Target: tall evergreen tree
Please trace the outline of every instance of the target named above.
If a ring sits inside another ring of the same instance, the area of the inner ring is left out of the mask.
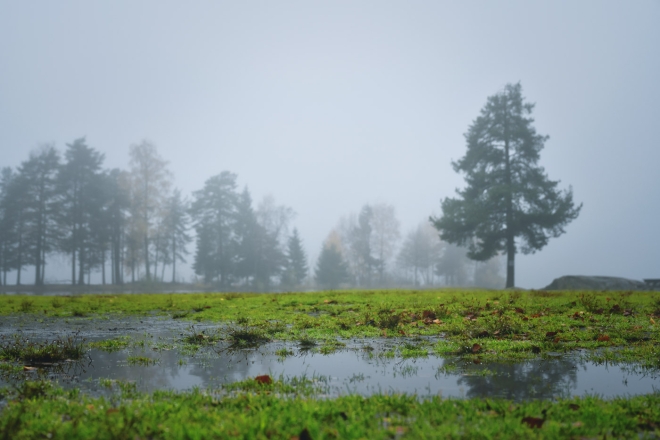
[[[317,283],[324,289],[332,290],[340,287],[342,283],[347,282],[349,278],[348,268],[337,245],[329,240],[327,240],[319,256],[315,273]]]
[[[182,198],[180,190],[176,189],[168,200],[166,206],[164,221],[164,241],[168,244],[166,248],[170,256],[169,260],[172,265],[172,277],[171,282],[175,284],[176,278],[176,265],[177,261],[186,262],[185,256],[189,254],[186,247],[192,240],[188,233],[189,225],[189,205],[188,200]]]
[[[228,286],[233,278],[236,260],[236,248],[235,225],[237,200],[236,185],[236,175],[225,170],[220,174],[207,179],[203,189],[194,192],[190,211],[196,233],[196,250],[193,268],[196,274],[204,277],[205,282],[209,283],[217,280],[222,287]]]
[[[17,174],[11,168],[7,167],[2,169],[1,181],[0,182],[2,192],[0,200],[0,242],[1,248],[3,284],[7,284],[7,273],[18,268],[17,283],[20,284],[20,278],[23,261],[24,249],[22,245],[23,235],[21,219],[25,211],[25,198]]]
[[[72,272],[72,284],[85,284],[84,275],[89,272],[95,249],[95,227],[103,209],[103,199],[99,196],[103,184],[102,179],[101,166],[104,159],[104,155],[89,147],[84,137],[76,140],[67,146],[65,153],[65,161],[58,175],[58,193],[60,197],[58,209],[58,219],[63,236],[60,245],[60,249],[71,254]],[[78,273],[76,278],[76,266],[78,266]]]
[[[111,280],[113,284],[123,284],[123,250],[125,245],[125,241],[127,222],[127,218],[130,206],[130,199],[128,189],[128,178],[127,173],[118,169],[113,169],[105,175],[105,186],[107,193],[107,205],[105,213],[106,217],[109,239],[111,267]]]
[[[295,227],[292,234],[287,243],[286,266],[282,278],[282,283],[285,287],[292,288],[298,287],[308,274],[307,257],[297,230]]]
[[[532,253],[543,248],[551,237],[557,237],[565,232],[564,227],[578,216],[581,206],[574,207],[572,189],[561,191],[557,189],[558,181],[550,180],[542,167],[537,164],[544,144],[548,137],[537,134],[531,116],[534,104],[524,102],[520,83],[506,85],[503,91],[488,98],[480,115],[470,126],[465,136],[467,143],[467,151],[464,157],[453,163],[454,170],[465,174],[467,188],[457,191],[459,198],[445,198],[442,202],[442,217],[431,219],[445,241],[456,244],[469,244],[469,258],[484,262],[500,252],[507,254],[507,272],[506,287],[514,287],[515,254],[519,250],[515,242],[518,237],[522,253]]]
[[[35,285],[43,285],[46,255],[55,249],[57,236],[56,229],[56,213],[57,175],[59,168],[59,154],[53,145],[44,145],[37,151],[32,152],[28,160],[22,163],[19,169],[19,178],[23,180],[25,184],[23,197],[27,208],[24,219],[26,234],[26,241],[32,254],[31,261],[35,266]]]

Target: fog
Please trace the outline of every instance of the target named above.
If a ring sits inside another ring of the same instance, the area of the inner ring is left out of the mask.
[[[525,99],[536,104],[533,115],[538,133],[550,135],[539,162],[562,189],[572,186],[575,201],[584,204],[580,216],[566,227],[566,233],[533,255],[516,255],[516,286],[539,289],[561,275],[610,275],[636,279],[660,277],[660,146],[658,139],[660,109],[660,1],[625,2],[600,0],[575,2],[438,2],[337,1],[331,2],[214,2],[116,1],[2,2],[0,15],[0,166],[18,167],[39,144],[52,142],[62,152],[67,144],[85,135],[89,146],[105,154],[104,168],[128,168],[129,146],[148,138],[157,148],[185,196],[203,187],[205,180],[225,170],[238,174],[238,187],[248,186],[256,203],[268,194],[297,213],[291,224],[298,228],[312,267],[328,234],[343,216],[358,212],[365,203],[394,204],[403,236],[431,215],[440,215],[440,201],[465,184],[462,176],[454,172],[450,163],[466,154],[464,134],[489,97],[509,83],[521,82]]]

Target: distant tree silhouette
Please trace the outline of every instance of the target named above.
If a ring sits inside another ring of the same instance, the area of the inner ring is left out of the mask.
[[[76,140],[68,145],[65,154],[65,161],[58,175],[58,193],[60,198],[58,208],[58,220],[63,235],[60,244],[60,250],[71,254],[72,274],[72,283],[84,284],[84,276],[90,267],[92,254],[94,250],[95,227],[99,227],[99,223],[95,221],[100,217],[104,201],[98,196],[101,192],[102,182],[101,166],[105,156],[89,147],[84,137]],[[76,278],[76,262],[78,266],[78,275]]]
[[[226,171],[207,179],[203,189],[194,192],[190,211],[197,235],[196,240],[197,244],[193,268],[196,274],[204,277],[205,282],[209,283],[217,280],[221,286],[228,286],[233,278],[236,260],[236,245],[235,228],[237,199],[236,186],[236,174]]]
[[[59,155],[53,145],[43,145],[39,150],[31,153],[29,159],[21,164],[18,171],[20,179],[24,181],[25,186],[23,195],[26,206],[25,218],[26,242],[29,250],[32,254],[31,261],[35,266],[35,285],[44,285],[44,272],[47,254],[55,250],[57,237],[56,211],[57,193],[57,175],[59,167]]]
[[[348,268],[339,249],[336,244],[327,240],[318,259],[315,274],[317,283],[324,289],[336,289],[343,283],[349,280]]]
[[[302,241],[299,236],[298,230],[294,228],[292,236],[288,240],[286,259],[286,266],[282,278],[282,285],[288,288],[295,288],[299,286],[308,274],[307,257],[302,245]]]

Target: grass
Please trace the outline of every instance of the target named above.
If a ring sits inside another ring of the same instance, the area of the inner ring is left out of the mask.
[[[0,341],[0,359],[15,361],[32,364],[56,363],[68,360],[77,360],[82,358],[86,352],[85,340],[76,333],[65,336],[57,336],[53,341],[33,341],[21,335],[15,335],[11,337],[3,337]]]
[[[319,344],[322,354],[337,350],[323,341],[365,338],[435,337],[443,340],[429,352],[439,355],[448,352],[468,357],[478,356],[485,362],[492,360],[512,362],[539,357],[548,352],[566,353],[579,349],[606,351],[623,348],[608,356],[620,362],[637,362],[647,368],[660,368],[656,344],[660,337],[660,294],[656,292],[596,292],[496,291],[444,289],[424,291],[390,290],[271,294],[187,294],[79,295],[68,297],[0,296],[0,315],[49,312],[53,316],[110,316],[114,314],[145,315],[163,315],[192,322],[224,324],[221,337],[233,348],[255,348],[273,339],[300,343],[303,348]],[[401,347],[397,353],[410,357],[424,356],[424,351]],[[461,349],[475,344],[483,348],[478,352]],[[203,333],[197,342],[209,342]]]
[[[207,391],[139,393],[128,384],[120,389],[125,399],[84,396],[75,390],[65,391],[46,382],[25,382],[19,389],[5,390],[9,403],[0,414],[0,436],[15,439],[40,438],[65,439],[94,438],[265,438],[278,439],[305,438],[378,439],[401,438],[527,438],[538,439],[589,438],[656,438],[660,431],[660,393],[609,401],[593,396],[578,398],[516,403],[501,399],[443,399],[438,397],[422,400],[410,395],[376,395],[369,397],[350,395],[334,399],[318,398],[308,391],[317,387],[313,380],[302,378],[297,383],[291,380],[275,380],[270,383],[260,383],[254,380],[244,381],[224,390]]]

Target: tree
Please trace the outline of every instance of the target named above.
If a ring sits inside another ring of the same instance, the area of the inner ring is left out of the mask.
[[[176,265],[177,261],[186,262],[185,256],[189,253],[186,247],[192,240],[188,233],[189,216],[188,215],[189,205],[188,200],[182,198],[180,190],[176,189],[173,194],[168,200],[166,206],[166,211],[164,219],[164,241],[169,244],[165,247],[169,254],[169,260],[172,264],[172,283],[176,282]]]
[[[35,267],[35,285],[43,285],[46,255],[54,250],[57,238],[55,217],[56,211],[56,193],[57,173],[60,165],[58,151],[51,145],[43,145],[40,149],[31,153],[29,159],[23,163],[19,169],[19,178],[24,180],[25,185],[24,202],[27,207],[24,220],[26,231],[26,239],[32,256],[31,260]]]
[[[136,222],[137,239],[141,244],[147,280],[151,280],[150,254],[152,245],[152,236],[160,222],[163,206],[168,197],[172,179],[172,175],[166,168],[167,162],[160,157],[154,144],[144,139],[140,144],[134,144],[130,146],[130,171],[132,191],[132,201],[131,205],[132,215]]]
[[[348,268],[343,258],[335,237],[336,233],[333,231],[324,244],[322,251],[318,259],[315,273],[317,282],[322,288],[330,290],[338,288],[343,283],[349,279]]]
[[[289,238],[288,242],[286,260],[286,267],[282,279],[282,284],[287,287],[294,288],[300,285],[307,275],[308,271],[307,262],[307,257],[303,248],[297,229],[294,228],[292,236]]]
[[[400,268],[412,272],[414,285],[418,285],[420,277],[427,286],[433,283],[434,271],[443,249],[443,244],[438,237],[437,232],[428,221],[425,221],[416,228],[407,234],[397,258],[397,263]]]
[[[394,254],[397,243],[400,238],[400,225],[395,213],[395,206],[382,203],[371,206],[371,225],[372,229],[371,244],[377,263],[377,268],[380,285],[384,284],[384,278],[388,263]]]
[[[84,136],[67,145],[65,153],[65,163],[60,169],[58,175],[58,193],[60,198],[58,208],[58,221],[63,234],[60,244],[60,250],[71,253],[72,269],[72,284],[76,284],[76,260],[78,263],[78,284],[84,284],[84,273],[89,270],[94,250],[95,227],[99,225],[96,220],[100,217],[104,202],[101,189],[103,182],[103,176],[101,172],[101,165],[104,159],[104,155],[87,146]]]
[[[190,210],[196,232],[196,250],[193,268],[196,274],[204,277],[205,282],[209,283],[217,279],[222,287],[228,286],[234,273],[236,261],[236,245],[235,224],[238,194],[236,192],[236,174],[227,171],[223,172],[206,180],[204,188],[193,193],[193,200]]]
[[[578,216],[582,205],[576,207],[573,202],[572,187],[563,192],[557,189],[558,181],[550,180],[542,167],[537,164],[544,144],[548,137],[536,133],[531,115],[534,105],[523,101],[521,84],[507,84],[504,90],[490,97],[476,120],[470,125],[466,134],[467,151],[464,157],[452,164],[456,172],[464,173],[467,185],[465,189],[456,191],[460,198],[445,198],[442,202],[442,217],[431,219],[445,241],[459,245],[469,243],[469,258],[483,262],[503,251],[507,256],[507,272],[506,287],[514,287],[514,264],[518,238],[523,254],[532,253],[543,248],[551,237],[557,237],[564,233],[564,227]]]
[[[466,266],[468,260],[466,257],[468,250],[465,248],[450,244],[450,245],[445,246],[443,252],[438,261],[436,268],[436,274],[440,276],[444,276],[446,285],[455,287],[460,286],[466,286],[468,283],[468,274]]]

